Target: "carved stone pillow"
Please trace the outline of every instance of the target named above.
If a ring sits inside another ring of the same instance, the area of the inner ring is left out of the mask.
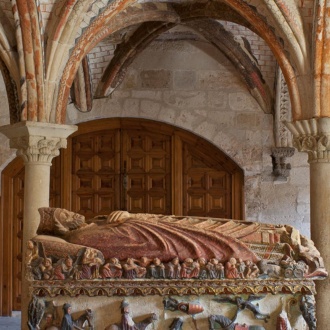
[[[38,235],[42,234],[49,235],[53,235],[55,234],[55,230],[54,215],[55,208],[45,207],[43,207],[38,209],[40,216],[40,223],[38,227],[37,232]]]

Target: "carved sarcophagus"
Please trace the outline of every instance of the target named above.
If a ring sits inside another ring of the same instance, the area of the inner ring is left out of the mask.
[[[123,211],[116,211],[107,216],[97,218],[86,221],[83,216],[58,208],[40,208],[41,219],[37,235],[28,245],[25,261],[30,278],[31,288],[34,295],[54,298],[65,297],[71,301],[80,296],[98,297],[135,296],[176,296],[200,297],[209,295],[208,300],[216,301],[215,297],[240,297],[241,301],[234,299],[237,309],[237,315],[232,319],[233,325],[241,310],[253,310],[252,303],[247,304],[245,295],[285,294],[305,296],[316,294],[313,280],[327,277],[322,258],[311,240],[299,234],[292,226],[265,224],[254,222],[209,218],[168,216],[148,214],[133,214]],[[193,308],[198,311],[200,305],[193,302],[181,304],[177,311],[190,315],[199,314],[190,312]],[[218,322],[217,314],[211,314],[208,319],[210,330],[214,322]],[[242,326],[236,322],[237,327]]]

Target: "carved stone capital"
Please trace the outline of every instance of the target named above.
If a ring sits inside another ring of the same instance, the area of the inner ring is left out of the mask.
[[[67,144],[66,139],[62,138],[48,138],[44,136],[27,136],[25,137],[17,137],[11,139],[11,147],[17,148],[17,155],[22,157],[25,163],[35,162],[50,163],[54,157],[59,155],[59,148],[66,148]]]
[[[17,149],[17,155],[22,157],[25,163],[42,163],[50,165],[53,158],[59,155],[59,148],[66,148],[67,144],[67,137],[75,131],[76,131],[77,127],[73,125],[63,125],[34,122],[20,122],[13,125],[4,126],[0,128],[0,132],[2,133],[10,139],[10,147]]]
[[[287,122],[286,125],[293,135],[293,141],[294,145],[299,151],[303,152],[307,152],[309,157],[309,163],[324,162],[330,162],[330,118],[319,118],[317,119],[313,118],[313,119],[297,121],[292,123]]]

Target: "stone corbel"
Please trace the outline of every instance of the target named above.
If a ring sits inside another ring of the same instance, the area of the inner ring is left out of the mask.
[[[276,147],[272,148],[272,154],[271,154],[273,166],[273,174],[275,177],[277,182],[278,181],[286,181],[290,174],[291,167],[291,163],[286,163],[286,158],[288,157],[292,157],[294,154],[295,149],[290,147]]]

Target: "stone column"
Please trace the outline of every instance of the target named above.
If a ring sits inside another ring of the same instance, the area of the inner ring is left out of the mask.
[[[62,125],[34,122],[20,122],[13,125],[4,126],[0,128],[0,132],[10,139],[10,148],[17,148],[17,155],[21,156],[24,160],[25,166],[24,207],[23,222],[23,237],[22,302],[22,329],[27,329],[27,317],[28,305],[31,298],[29,290],[29,280],[25,271],[26,270],[24,257],[26,253],[26,249],[27,241],[34,237],[39,224],[40,215],[37,208],[49,206],[50,174],[50,170],[51,162],[54,157],[59,155],[59,149],[67,146],[67,137],[77,130],[77,127],[72,125]]]
[[[330,118],[320,118],[314,119],[298,121],[291,123],[287,123],[287,126],[293,134],[294,146],[300,151],[308,153],[308,161],[310,165],[310,192],[311,214],[311,237],[324,259],[326,269],[330,272]],[[316,282],[317,293],[316,297],[317,329],[327,329],[329,326],[329,313],[330,283],[329,278]]]

